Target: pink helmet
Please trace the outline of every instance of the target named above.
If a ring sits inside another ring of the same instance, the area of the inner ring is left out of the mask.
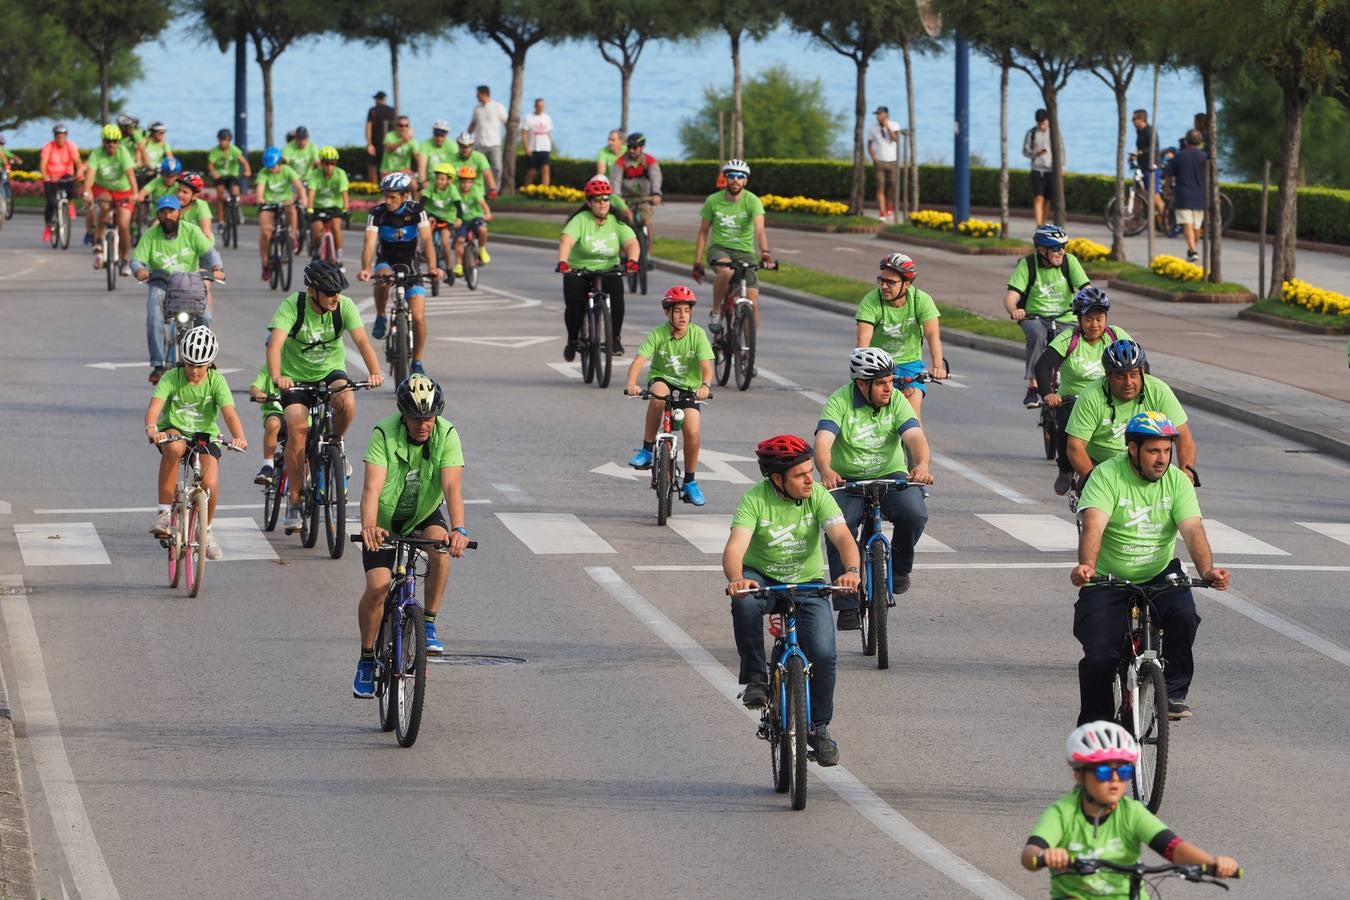
[[[1069,764],[1074,767],[1114,761],[1133,763],[1139,758],[1139,747],[1135,738],[1124,728],[1117,723],[1106,721],[1096,721],[1079,726],[1068,738],[1066,749]]]

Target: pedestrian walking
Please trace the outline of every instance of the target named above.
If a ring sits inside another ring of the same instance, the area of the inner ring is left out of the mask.
[[[368,111],[365,127],[366,149],[368,159],[367,182],[378,182],[377,172],[383,151],[385,136],[392,130],[397,111],[385,103],[388,94],[381,90],[373,95],[374,105]]]
[[[1187,261],[1198,262],[1199,255],[1196,249],[1197,235],[1204,224],[1207,154],[1201,147],[1204,138],[1199,130],[1193,128],[1185,135],[1183,148],[1168,162],[1165,174],[1172,182],[1173,200],[1176,222],[1181,228],[1187,244]]]
[[[1048,218],[1048,206],[1053,197],[1053,172],[1048,113],[1045,109],[1038,109],[1035,114],[1036,124],[1025,134],[1022,153],[1031,162],[1031,182],[1035,220],[1038,226],[1045,224]]]
[[[895,193],[898,158],[898,137],[900,129],[899,123],[890,120],[887,106],[881,105],[874,111],[877,122],[869,129],[866,146],[875,170],[876,195],[880,218],[884,221],[894,221],[894,212],[892,203]]]
[[[494,184],[501,185],[503,135],[508,115],[507,111],[501,103],[491,98],[490,87],[485,84],[479,84],[476,90],[477,103],[473,110],[467,132],[474,137],[474,148],[487,156],[493,177]]]
[[[545,109],[545,102],[543,98],[535,98],[533,112],[525,117],[522,123],[522,142],[529,157],[529,165],[524,184],[532,184],[538,173],[541,185],[546,187],[550,185],[550,159],[552,144],[553,121]]]

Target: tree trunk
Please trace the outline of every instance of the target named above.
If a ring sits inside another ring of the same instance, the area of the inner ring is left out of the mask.
[[[265,146],[276,146],[274,139],[274,119],[272,81],[272,68],[274,60],[261,57],[258,61],[262,76],[264,107],[264,124]]]
[[[515,192],[515,179],[518,150],[520,119],[520,110],[522,101],[525,60],[527,48],[516,46],[511,53],[511,88],[503,150],[501,193],[511,193]]]
[[[999,192],[1001,236],[1005,238],[1009,237],[1009,178],[1008,155],[1008,119],[1007,108],[1010,65],[1010,56],[1006,51],[1000,62],[1000,159]]]
[[[629,121],[631,79],[635,65],[627,61],[625,53],[625,61],[619,68],[621,76],[621,130],[625,135],[628,133]]]
[[[1120,262],[1126,261],[1124,226],[1125,210],[1125,160],[1128,118],[1126,92],[1129,85],[1118,80],[1114,86],[1118,118],[1115,190],[1114,188],[1115,203],[1112,244],[1110,258]],[[1151,196],[1143,202],[1152,203]]]
[[[849,205],[849,215],[862,215],[864,211],[865,181],[864,149],[865,143],[864,130],[866,102],[866,76],[868,65],[867,61],[855,59],[856,73],[854,139],[853,154],[853,165]]]
[[[727,28],[730,39],[733,73],[731,141],[731,157],[744,159],[744,135],[742,118],[743,112],[742,99],[742,78],[740,53],[741,33],[740,28]]]
[[[911,208],[916,211],[919,207],[919,176],[917,160],[917,146],[915,97],[912,74],[912,62],[910,41],[906,40],[902,45],[902,53],[908,109],[907,111],[910,146],[912,150],[913,164],[909,169],[907,174],[911,181],[910,186]]]
[[[101,123],[108,124],[110,115],[110,76],[109,72],[110,66],[110,60],[101,53],[98,60],[98,65],[100,92],[100,107]]]
[[[392,92],[395,115],[399,114],[401,108],[401,97],[399,75],[399,51],[401,41],[397,38],[391,37],[388,42],[390,57]]]
[[[1058,116],[1058,90],[1051,75],[1047,73],[1043,75],[1042,93],[1049,119],[1049,125],[1052,161],[1052,188],[1053,222],[1062,227],[1066,221],[1066,207],[1064,193],[1064,164],[1065,154]]]
[[[1279,296],[1283,283],[1295,277],[1297,233],[1297,195],[1302,119],[1308,96],[1296,83],[1283,83],[1281,87],[1283,96],[1284,129],[1270,286],[1271,296]]]
[[[1222,281],[1221,260],[1222,225],[1219,196],[1216,107],[1213,74],[1207,69],[1202,72],[1202,83],[1207,121],[1205,139],[1207,150],[1206,178],[1208,207],[1206,211],[1206,222],[1205,233],[1208,237],[1209,257],[1207,261],[1208,281],[1215,283]]]

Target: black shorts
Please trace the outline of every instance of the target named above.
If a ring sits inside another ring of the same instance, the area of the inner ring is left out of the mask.
[[[217,444],[210,442],[212,435],[205,433],[197,433],[192,436],[195,439],[204,439],[208,441],[206,445],[206,451],[213,457],[217,459],[221,458],[222,454],[221,447]],[[170,427],[161,430],[163,434],[174,436],[182,434],[178,429]],[[162,454],[166,445],[156,445],[156,449]]]
[[[1031,180],[1033,197],[1042,197],[1048,199],[1052,198],[1053,190],[1052,183],[1051,172],[1047,171],[1041,171],[1033,169],[1031,172]]]
[[[238,176],[230,176],[228,175],[215,178],[212,180],[213,186],[218,187],[232,188],[239,185],[239,181]]]
[[[664,385],[671,391],[674,396],[671,406],[676,409],[699,409],[699,404],[693,395],[697,392],[674,385],[662,378],[657,377],[649,380],[648,385],[649,390],[652,384],[659,383]]]
[[[344,216],[344,211],[336,207],[323,207],[315,209],[310,217],[311,222],[320,221],[327,221],[331,219],[342,219]]]
[[[313,390],[306,388],[292,388],[281,392],[280,397],[283,410],[294,404],[299,404],[309,407],[312,398]],[[351,377],[343,370],[338,369],[331,372],[322,379],[323,383],[330,386],[337,380],[349,381]]]
[[[377,568],[391,568],[395,560],[395,553],[394,549],[373,551],[362,549],[362,560],[365,572]],[[448,533],[450,529],[444,514],[443,507],[438,507],[433,513],[412,529],[405,533],[412,534],[419,534],[432,525],[440,526]]]
[[[531,165],[534,169],[549,165],[550,161],[551,151],[532,151],[530,155],[531,157]]]

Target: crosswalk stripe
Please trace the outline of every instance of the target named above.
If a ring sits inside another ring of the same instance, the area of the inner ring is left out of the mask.
[[[221,548],[223,556],[222,561],[253,560],[277,560],[277,555],[256,522],[252,517],[217,517],[212,522],[212,533]]]
[[[1213,519],[1204,519],[1204,527],[1212,552],[1216,554],[1251,555],[1270,555],[1289,556],[1288,552]]]
[[[554,361],[548,363],[549,367],[553,369],[569,379],[575,379],[580,380],[582,376],[580,364],[575,362],[571,363]]]
[[[1074,524],[1056,516],[1045,514],[976,514],[979,518],[998,528],[1013,537],[1043,552],[1073,551],[1077,549],[1077,530]]]
[[[668,519],[667,523],[673,530],[703,553],[721,553],[727,541],[731,519],[731,515],[700,515],[696,516],[674,516]]]
[[[1327,537],[1344,544],[1350,545],[1350,523],[1312,522],[1298,521],[1296,524],[1319,533]]]
[[[535,513],[496,513],[497,518],[523,543],[534,553],[542,555],[604,553],[615,553],[614,548],[573,514]]]
[[[923,534],[920,538],[915,548],[916,552],[955,552],[953,548],[927,534]]]
[[[26,566],[54,566],[105,565],[110,564],[110,560],[93,524],[89,522],[66,522],[54,524],[14,524],[15,534]]]

